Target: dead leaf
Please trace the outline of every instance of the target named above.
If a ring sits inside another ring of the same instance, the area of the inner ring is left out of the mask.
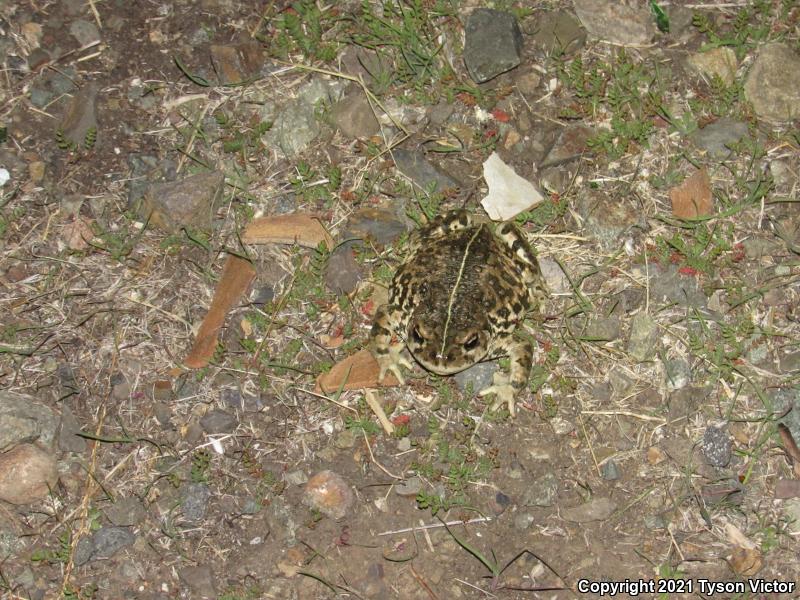
[[[670,190],[670,196],[673,215],[681,219],[689,219],[712,214],[712,196],[710,179],[705,168],[696,171],[679,185]]]
[[[225,264],[221,278],[217,286],[210,308],[200,327],[196,337],[194,345],[184,362],[187,367],[194,369],[201,368],[207,365],[214,354],[219,332],[230,309],[234,306],[249,287],[256,274],[251,264],[244,259],[233,255],[229,255]]]
[[[335,365],[329,372],[321,374],[317,379],[316,393],[329,393],[337,391],[341,386],[343,390],[382,387],[393,387],[399,385],[398,380],[389,372],[382,382],[378,383],[379,366],[369,349],[364,349],[347,357]]]
[[[69,249],[79,251],[86,250],[89,246],[89,241],[93,239],[94,235],[91,226],[92,220],[83,217],[79,217],[74,220],[66,224],[63,229],[63,235],[64,241]]]
[[[308,247],[315,248],[324,241],[329,249],[333,249],[336,243],[318,219],[312,215],[301,213],[290,213],[292,214],[279,215],[257,218],[250,223],[245,230],[242,238],[245,243],[258,244],[276,243],[281,244],[297,244]]]

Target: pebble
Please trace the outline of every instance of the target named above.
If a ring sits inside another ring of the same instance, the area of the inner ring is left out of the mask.
[[[734,81],[738,64],[735,52],[732,48],[726,47],[717,47],[704,52],[698,52],[690,55],[687,59],[688,64],[701,75],[710,79],[714,76],[718,77],[727,85],[731,85]]]
[[[329,470],[324,470],[314,475],[306,484],[303,495],[303,503],[311,508],[316,510],[333,519],[339,519],[344,517],[353,505],[355,501],[355,497],[348,483],[338,474]]]
[[[641,45],[648,44],[654,36],[655,29],[650,11],[638,6],[634,7],[615,0],[574,0],[573,7],[580,22],[593,37],[621,45]]]
[[[745,97],[752,105],[757,116],[769,121],[786,122],[800,117],[800,55],[784,43],[770,43],[761,47],[747,75],[744,86]]]
[[[432,192],[437,193],[446,189],[459,187],[457,182],[453,178],[430,163],[422,152],[396,148],[391,152],[398,170],[426,193]]]
[[[557,497],[559,481],[554,473],[548,472],[530,482],[525,491],[521,503],[524,506],[547,507],[554,505]]]
[[[708,426],[703,434],[702,449],[704,456],[710,465],[720,468],[725,467],[730,463],[732,450],[732,442],[731,437],[726,428],[714,426]]]
[[[352,139],[369,138],[380,132],[380,125],[368,100],[360,88],[351,92],[333,106],[330,115],[334,125],[348,138]]]
[[[488,81],[499,75],[512,69],[520,64],[523,41],[522,33],[515,17],[509,13],[492,9],[478,8],[471,13],[466,21],[463,57],[467,70],[474,81],[481,83]]]
[[[134,544],[136,537],[127,527],[102,527],[88,537],[82,537],[76,546],[73,559],[76,566],[80,566],[92,560],[106,559],[111,557],[121,550]]]
[[[577,523],[582,523],[605,520],[612,515],[617,508],[617,504],[609,498],[599,497],[576,507],[566,508],[561,511],[561,515],[565,520]]]
[[[60,420],[52,409],[32,396],[4,390],[0,392],[0,453],[18,444],[37,441],[42,447],[50,448],[53,444]]]
[[[178,576],[181,581],[191,592],[191,598],[195,598],[205,600],[212,600],[218,598],[216,586],[216,579],[213,571],[211,567],[206,565],[199,565],[195,566],[188,566],[178,569]]]
[[[654,356],[658,339],[659,329],[654,319],[644,312],[640,312],[635,315],[631,322],[631,329],[627,349],[629,355],[638,362],[642,362],[649,361]]]
[[[0,499],[15,505],[29,504],[46,497],[55,486],[58,480],[58,474],[55,456],[51,452],[47,452],[32,444],[21,444],[12,449],[0,454]]]
[[[612,481],[617,480],[621,477],[621,470],[617,462],[613,460],[607,460],[601,467],[601,475],[604,479]]]
[[[542,12],[535,22],[534,30],[531,34],[531,41],[537,46],[541,47],[547,55],[573,54],[584,46],[586,39],[586,31],[570,12],[559,10],[549,10]]]
[[[422,488],[422,482],[420,478],[416,476],[413,476],[406,479],[394,486],[395,493],[399,496],[404,497],[415,497]]]
[[[685,388],[691,381],[692,370],[688,361],[683,358],[674,358],[666,361],[664,366],[667,389],[673,391]]]
[[[60,450],[67,452],[81,453],[85,451],[87,446],[86,440],[78,435],[82,430],[81,426],[68,406],[65,403],[62,407],[61,416],[58,432],[58,446]]]
[[[721,161],[729,157],[732,153],[730,146],[738,142],[748,134],[748,127],[746,123],[728,118],[721,118],[701,129],[694,131],[690,136],[691,141],[701,150],[705,151],[710,158]]]
[[[139,499],[135,497],[123,497],[104,509],[103,512],[112,524],[119,527],[127,527],[139,524],[144,518],[146,514],[146,510]]]
[[[214,409],[205,414],[200,420],[200,425],[206,433],[215,434],[229,433],[235,430],[238,425],[238,420],[234,414],[218,409]]]
[[[212,494],[208,486],[204,483],[195,482],[186,485],[183,496],[182,507],[183,516],[187,521],[194,522],[199,522],[204,518],[210,498]]]
[[[215,216],[216,210],[223,197],[225,177],[221,171],[211,171],[194,174],[179,180],[166,183],[152,183],[144,194],[139,212],[142,219],[148,220],[148,225],[168,231],[179,231],[184,228],[210,230]]]

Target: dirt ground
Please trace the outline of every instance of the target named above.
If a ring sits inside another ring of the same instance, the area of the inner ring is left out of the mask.
[[[0,389],[27,394],[59,417],[56,439],[28,439],[57,460],[58,482],[34,501],[0,505],[0,591],[4,598],[444,599],[610,597],[612,591],[644,598],[797,598],[800,498],[792,456],[791,406],[800,414],[798,121],[772,122],[758,116],[742,84],[762,44],[779,40],[797,53],[799,8],[793,2],[669,4],[672,30],[627,48],[588,36],[559,54],[550,52],[536,25],[555,13],[577,23],[572,2],[495,3],[518,18],[524,40],[520,66],[483,84],[472,82],[461,57],[469,2],[346,3],[339,7],[303,2],[61,0],[0,3],[3,50],[0,164],[10,176],[0,189]],[[517,220],[538,254],[551,292],[542,314],[530,314],[518,331],[535,345],[534,368],[515,417],[491,413],[476,392],[495,365],[480,365],[465,378],[436,378],[417,365],[405,385],[372,390],[396,429],[388,434],[360,390],[320,390],[317,377],[367,345],[373,315],[403,254],[405,234],[436,213],[459,206],[483,215],[483,163],[493,150],[542,191],[546,201]],[[184,363],[231,255],[252,263],[256,278],[230,310],[208,366],[189,370]],[[335,241],[336,250],[292,244],[247,244],[241,235],[257,215],[313,213]],[[173,189],[160,185],[215,171],[225,173],[206,224],[200,217],[213,186],[189,188],[145,218],[141,199]],[[438,194],[411,184],[425,167],[400,168],[393,147],[421,154],[456,187]],[[712,48],[732,48],[736,63],[729,81],[692,70],[686,60]],[[719,157],[701,148],[714,124],[742,132]],[[311,100],[311,134],[286,116],[300,108],[309,85],[323,86],[322,100]],[[700,169],[686,218],[680,218],[680,184]],[[161,227],[152,214],[175,218],[187,195],[193,203],[184,225]],[[241,81],[219,80],[223,62],[240,69]],[[381,35],[397,42],[370,54],[369,40]],[[384,108],[394,115],[371,132],[370,117]],[[322,500],[315,505],[310,488],[322,472]],[[413,61],[428,46],[430,67]],[[366,118],[365,135],[346,133]]]

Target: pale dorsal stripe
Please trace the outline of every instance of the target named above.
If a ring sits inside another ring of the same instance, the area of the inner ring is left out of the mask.
[[[449,326],[451,319],[453,307],[463,274],[470,251],[471,246],[482,229],[483,225],[477,227],[475,232],[470,239],[465,248],[458,274],[449,298],[447,310],[447,314],[442,337],[442,346],[439,355],[443,356],[444,354]]]

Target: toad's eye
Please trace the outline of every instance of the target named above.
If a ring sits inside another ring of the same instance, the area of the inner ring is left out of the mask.
[[[478,347],[479,341],[479,337],[477,333],[471,336],[465,341],[463,345],[465,349],[469,351],[473,350]]]
[[[424,340],[423,336],[421,335],[417,326],[416,325],[411,328],[411,338],[414,343],[418,344],[422,344]]]

